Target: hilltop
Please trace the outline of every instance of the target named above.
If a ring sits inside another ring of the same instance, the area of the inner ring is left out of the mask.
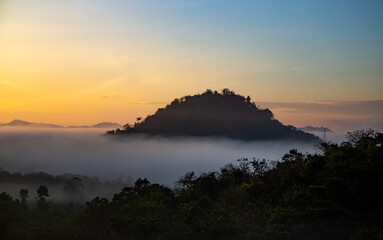
[[[319,139],[313,135],[299,130],[292,126],[286,126],[277,120],[269,109],[265,108],[261,108],[254,103],[249,96],[247,98],[227,89],[223,89],[221,93],[214,91],[208,90],[202,94],[198,94],[193,96],[186,96],[174,100],[164,108],[159,108],[155,114],[148,116],[144,119],[139,118],[132,128],[128,123],[124,128],[106,132],[109,134],[117,135],[132,134],[143,134],[169,136],[221,136],[235,139],[248,140],[268,140],[287,139],[307,141],[319,141]]]

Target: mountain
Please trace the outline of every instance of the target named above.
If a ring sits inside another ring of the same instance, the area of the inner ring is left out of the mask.
[[[38,123],[29,122],[21,120],[14,120],[8,123],[0,123],[0,127],[28,127],[47,128],[106,128],[111,129],[116,128],[120,128],[122,127],[119,123],[105,122],[100,123],[90,126],[86,125],[78,126],[67,126],[67,127],[59,125],[54,124]]]
[[[312,133],[310,132],[316,133],[320,132],[321,133],[326,132],[330,133],[334,133],[334,131],[333,131],[328,128],[324,127],[320,127],[306,126],[307,127],[299,128],[297,129],[302,131]]]
[[[69,128],[90,128],[90,126],[86,125],[75,126],[71,125],[66,127]]]
[[[119,135],[140,133],[141,134],[172,136],[221,136],[235,139],[248,140],[266,140],[287,139],[307,141],[319,141],[319,138],[311,134],[298,130],[292,126],[286,126],[275,119],[273,114],[268,108],[264,109],[257,106],[250,98],[238,95],[228,89],[223,89],[222,93],[214,92],[208,89],[205,93],[192,96],[186,96],[179,99],[176,99],[164,108],[159,108],[154,115],[147,116],[144,120],[136,122],[133,128],[126,124],[123,130],[119,129],[106,132],[109,134]]]
[[[117,123],[107,122],[101,122],[103,123],[99,123],[91,126],[91,128],[108,128],[110,129],[115,128],[119,128],[123,127],[121,125]]]
[[[6,123],[0,124],[0,126],[4,126],[21,127],[32,127],[49,128],[64,128],[64,127],[59,125],[53,124],[37,123],[29,122],[21,120],[17,120],[17,119],[12,121],[8,123]]]
[[[74,126],[69,126],[66,128],[106,128],[108,129],[119,128],[123,127],[121,125],[117,123],[107,122],[102,122],[97,124],[89,126],[88,125]]]

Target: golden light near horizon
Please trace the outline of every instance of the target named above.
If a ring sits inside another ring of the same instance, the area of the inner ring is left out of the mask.
[[[305,22],[300,21],[299,14],[311,14],[283,6],[276,22],[272,22],[274,9],[269,4],[260,3],[263,13],[252,3],[247,1],[234,7],[240,12],[232,11],[233,4],[215,2],[209,3],[198,1],[189,4],[170,2],[165,3],[128,1],[123,3],[118,1],[105,2],[77,1],[6,1],[0,3],[0,122],[10,121],[16,118],[38,122],[45,121],[64,125],[87,124],[103,121],[110,121],[122,123],[131,122],[138,116],[144,117],[178,97],[200,93],[207,89],[219,90],[223,88],[229,88],[242,95],[250,95],[255,102],[306,102],[310,100],[343,100],[354,101],[382,99],[382,46],[379,41],[382,37],[382,31],[377,29],[376,20],[382,17],[371,10],[369,18],[362,21],[350,17],[357,9],[349,8],[344,15],[330,16],[325,22],[321,17],[326,14],[326,8],[320,9],[321,16],[310,18]],[[288,124],[314,122],[309,114],[299,114],[302,118],[295,120],[283,111],[276,110],[279,119]],[[370,26],[371,31],[362,37],[363,25]],[[220,11],[213,13],[205,10],[213,6]],[[373,116],[375,122],[383,118],[380,114]],[[354,25],[355,31],[343,30]],[[330,116],[322,113],[323,122]],[[346,19],[351,22],[338,21]]]

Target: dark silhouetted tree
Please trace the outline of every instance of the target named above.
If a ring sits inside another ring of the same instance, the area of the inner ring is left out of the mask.
[[[73,177],[72,179],[66,182],[63,188],[63,190],[66,196],[66,199],[69,201],[80,201],[84,200],[84,192],[83,194],[84,187],[80,178],[76,177]]]
[[[21,189],[19,192],[19,196],[21,200],[21,202],[24,206],[28,206],[27,205],[26,199],[28,198],[28,190],[26,189]]]
[[[41,185],[43,186],[40,186],[37,190],[38,198],[41,199],[45,199],[45,197],[49,197],[49,195],[47,186]]]
[[[46,197],[49,197],[48,189],[47,186],[41,185],[37,190],[38,199],[37,202],[37,206],[40,210],[44,211],[48,210],[48,204],[46,200]]]

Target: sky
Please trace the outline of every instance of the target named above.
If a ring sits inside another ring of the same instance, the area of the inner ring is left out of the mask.
[[[133,123],[136,117],[155,113],[156,109],[164,106],[175,98],[201,93],[208,89],[217,90],[228,88],[244,96],[248,95],[261,107],[270,108],[281,122],[298,126],[311,125],[323,125],[339,131],[364,127],[383,128],[383,0],[327,0],[315,1],[293,0],[273,0],[269,1],[247,0],[236,1],[220,0],[40,0],[0,0],[0,122],[8,122],[14,119],[70,125],[93,124],[104,121],[123,123]]]

